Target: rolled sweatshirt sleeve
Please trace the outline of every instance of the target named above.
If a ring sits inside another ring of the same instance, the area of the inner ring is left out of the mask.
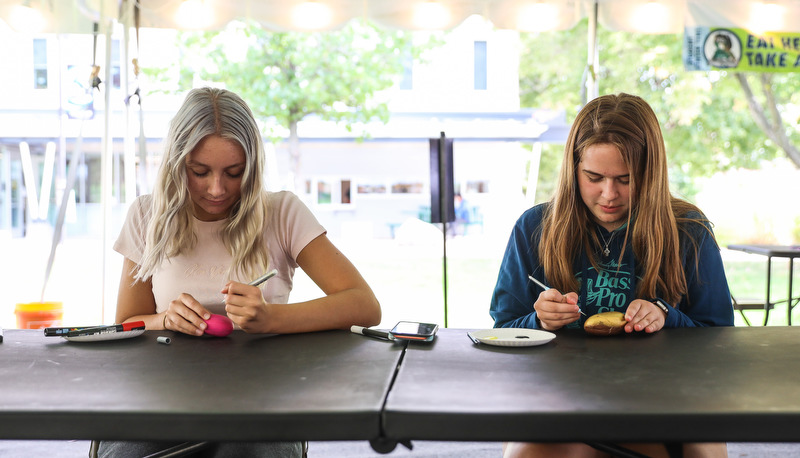
[[[537,245],[539,225],[543,211],[543,206],[539,205],[526,211],[516,222],[511,233],[500,268],[490,305],[490,315],[494,320],[496,327],[539,328],[533,306],[541,289],[528,279],[528,275],[532,275],[541,281],[546,282],[538,258]]]

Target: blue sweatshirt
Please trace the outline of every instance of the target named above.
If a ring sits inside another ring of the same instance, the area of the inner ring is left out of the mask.
[[[689,234],[680,233],[680,249],[688,290],[678,304],[672,304],[663,327],[733,326],[733,313],[732,302],[718,246],[710,233],[702,225],[691,223],[685,226]],[[549,286],[538,257],[539,230],[546,204],[540,204],[526,211],[515,224],[507,246],[491,301],[490,314],[495,321],[495,327],[539,328],[533,306],[542,289],[529,279],[528,274]],[[574,273],[580,285],[579,305],[586,316],[609,311],[624,312],[635,297],[639,269],[630,243],[628,243],[620,265],[618,266],[626,230],[625,225],[612,233],[597,225],[601,240],[608,243],[609,255],[602,254],[606,243],[596,249],[602,266],[599,272],[593,267],[584,252],[574,263]],[[585,318],[582,314],[578,320],[569,324],[566,328],[582,328]],[[694,245],[688,236],[696,241],[698,262],[696,264]],[[700,214],[690,215],[699,218]],[[657,298],[640,298],[650,300]]]

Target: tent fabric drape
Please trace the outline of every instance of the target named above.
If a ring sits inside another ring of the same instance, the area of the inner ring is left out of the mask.
[[[566,30],[593,12],[595,2],[598,6],[598,23],[608,29],[644,33],[681,33],[686,25],[734,26],[747,27],[749,21],[761,14],[777,15],[775,23],[784,28],[796,27],[800,22],[800,3],[795,0],[776,0],[768,2],[757,0],[729,0],[725,1],[687,0],[436,0],[448,14],[437,27],[445,30],[456,26],[472,15],[480,15],[489,19],[497,28],[526,30],[526,22],[520,19],[526,13],[538,15],[538,22],[551,30]],[[119,20],[125,9],[124,4],[136,2],[141,15],[141,28],[187,28],[220,29],[233,19],[247,19],[256,21],[273,30],[307,30],[296,24],[293,14],[298,6],[308,0],[263,1],[259,0],[192,0],[208,7],[210,12],[207,23],[202,24],[198,21],[186,24],[178,21],[178,13],[185,0],[28,0],[27,4],[43,13],[48,24],[45,32],[70,33],[91,33],[93,23],[108,19]],[[367,18],[383,26],[398,29],[421,29],[420,24],[415,16],[422,6],[431,6],[432,0],[315,0],[319,4],[325,5],[330,13],[330,19],[322,30],[339,28],[353,18]],[[24,2],[21,0],[0,0],[0,18],[8,22],[12,9]],[[764,5],[779,13],[760,13],[753,9]]]

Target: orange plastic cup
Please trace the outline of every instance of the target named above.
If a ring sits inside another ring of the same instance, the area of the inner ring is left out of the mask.
[[[48,327],[56,327],[60,326],[63,318],[63,306],[62,302],[55,301],[53,302],[44,302],[16,303],[15,312],[17,320],[17,327],[20,329],[40,329]]]

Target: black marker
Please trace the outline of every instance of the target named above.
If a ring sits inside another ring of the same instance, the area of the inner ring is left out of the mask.
[[[134,321],[136,322],[131,322],[114,325],[92,327],[90,328],[82,328],[70,331],[65,335],[68,337],[79,337],[100,334],[122,332],[145,329],[145,323],[142,321]]]
[[[44,336],[66,336],[69,332],[78,330],[83,329],[90,328],[88,327],[48,327],[44,329]]]
[[[384,331],[377,330],[355,325],[351,326],[351,332],[358,334],[374,337],[386,340],[392,340],[388,332]]]

